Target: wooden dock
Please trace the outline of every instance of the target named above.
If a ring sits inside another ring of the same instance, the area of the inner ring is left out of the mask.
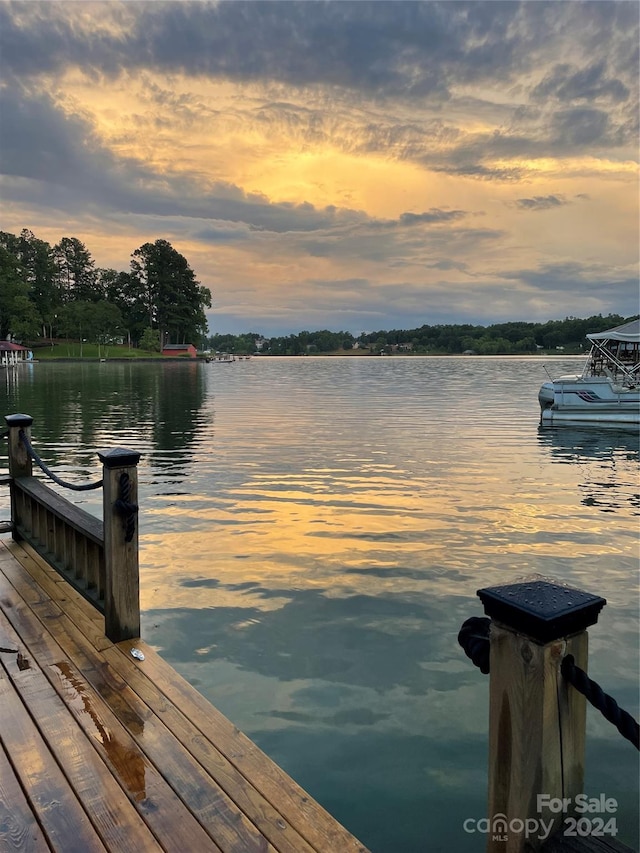
[[[10,475],[0,479],[11,491],[11,521],[0,532],[11,532],[12,540],[0,538],[0,850],[66,853],[172,851],[186,853],[368,853],[367,849],[140,639],[137,477],[138,452],[118,448],[98,452],[104,471],[100,482],[81,485],[66,483],[47,468],[30,444],[31,415],[6,415]],[[554,603],[570,590],[543,579],[478,590],[492,625],[486,636],[491,648],[489,798],[488,814],[518,822],[521,829],[487,835],[487,853],[527,853],[540,848],[523,833],[525,821],[540,815],[533,811],[537,793],[572,799],[583,790],[586,699],[563,675],[562,662],[568,654],[586,669],[588,627],[596,623],[605,599],[572,588],[570,600]],[[614,838],[561,836],[561,814],[555,815],[555,834],[541,849],[546,853],[631,853]],[[32,460],[59,485],[73,489],[103,489],[103,520],[96,519],[32,476]],[[638,723],[629,737],[637,745]]]
[[[53,851],[64,853],[171,851],[178,853],[314,853],[367,853],[367,849],[151,649],[139,638],[114,643],[105,637],[103,616],[29,545],[0,538],[0,850]],[[130,653],[136,647],[145,658],[137,661]]]

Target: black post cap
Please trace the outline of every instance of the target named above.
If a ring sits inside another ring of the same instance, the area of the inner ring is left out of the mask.
[[[114,448],[96,452],[100,460],[105,467],[109,469],[136,466],[140,460],[141,454],[133,450],[122,448]]]
[[[535,580],[477,590],[477,594],[482,602],[486,615],[542,644],[580,632],[597,622],[600,611],[606,603],[605,599],[577,589],[542,580]]]
[[[34,421],[31,415],[19,413],[8,415],[5,416],[5,421],[9,427],[30,427]]]

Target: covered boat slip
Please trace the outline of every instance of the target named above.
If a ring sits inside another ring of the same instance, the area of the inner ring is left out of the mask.
[[[248,853],[255,851],[274,853],[366,853],[366,848],[346,830],[139,638],[114,644],[104,636],[104,617],[28,545],[0,538],[0,702],[2,709],[0,736],[0,849],[89,853],[93,851],[152,851]],[[131,655],[133,648],[143,652],[143,661]]]

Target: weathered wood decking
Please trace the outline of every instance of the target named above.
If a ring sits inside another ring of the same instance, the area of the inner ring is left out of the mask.
[[[0,539],[0,850],[141,853],[145,851],[255,853],[367,853],[363,846],[140,639],[114,644],[104,636],[104,618],[28,545]],[[145,661],[137,661],[129,653],[134,646],[144,652]]]

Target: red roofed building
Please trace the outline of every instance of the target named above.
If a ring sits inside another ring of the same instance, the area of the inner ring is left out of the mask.
[[[187,356],[191,358],[196,358],[197,354],[196,347],[192,344],[168,344],[163,347],[162,351],[162,355],[171,357],[182,356]]]

